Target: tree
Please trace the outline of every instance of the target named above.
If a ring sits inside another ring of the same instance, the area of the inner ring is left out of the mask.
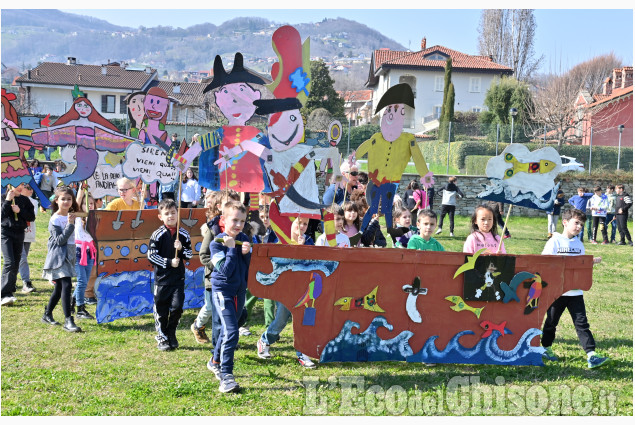
[[[452,72],[452,60],[451,57],[446,60],[444,83],[444,94],[440,118],[439,135],[439,140],[448,141],[449,123],[454,120],[454,107],[455,99],[454,86],[451,80]]]
[[[532,9],[488,9],[482,11],[479,29],[479,54],[492,57],[494,62],[513,68],[513,75],[520,80],[527,80],[538,68],[544,56],[535,59],[534,43],[536,24]]]
[[[582,90],[585,90],[592,96],[601,92],[605,79],[611,75],[613,69],[621,66],[622,62],[612,51],[610,53],[597,56],[592,58],[573,67],[569,72],[569,74],[573,80],[579,82]]]
[[[489,127],[488,136],[488,140],[496,140],[497,130],[498,126],[500,129],[500,137],[504,140],[511,139],[511,121],[510,108],[517,108],[517,114],[514,118],[514,141],[526,141],[527,137],[524,133],[523,129],[528,120],[528,108],[530,108],[532,103],[532,97],[527,83],[518,80],[512,77],[504,77],[500,79],[495,79],[486,94],[484,104],[489,109],[481,114],[481,122]]]
[[[344,117],[344,101],[336,92],[334,86],[334,81],[330,75],[327,67],[321,59],[317,61],[311,61],[311,87],[308,99],[304,107],[301,112],[306,118],[310,115],[312,111],[318,108],[323,108],[330,112],[333,117],[338,118]]]

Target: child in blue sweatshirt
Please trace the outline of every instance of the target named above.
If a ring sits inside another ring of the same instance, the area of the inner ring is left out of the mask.
[[[238,319],[244,308],[251,251],[250,238],[242,232],[246,221],[247,213],[246,207],[239,202],[231,201],[223,205],[224,232],[217,235],[210,244],[211,258],[213,269],[211,276],[212,290],[212,300],[221,320],[221,327],[218,341],[214,348],[214,353],[207,366],[220,381],[219,391],[224,393],[231,392],[238,392],[240,388],[233,375],[234,354],[239,338],[239,332]]]
[[[571,205],[576,209],[586,212],[587,210],[587,204],[589,200],[593,195],[593,193],[587,192],[586,188],[582,187],[578,187],[577,190],[578,195],[571,197],[567,202]],[[587,231],[587,235],[590,240],[591,238],[591,229],[592,217],[590,212],[586,213]],[[584,240],[584,229],[583,228],[578,237],[582,243]]]

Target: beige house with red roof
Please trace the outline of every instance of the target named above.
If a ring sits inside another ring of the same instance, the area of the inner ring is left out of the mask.
[[[354,126],[366,124],[370,123],[373,115],[372,105],[373,91],[371,90],[358,90],[354,91],[338,91],[339,96],[344,99],[345,116]]]
[[[427,47],[425,37],[421,43],[421,50],[416,52],[382,49],[374,51],[371,60],[368,80],[366,86],[373,91],[372,107],[373,111],[382,95],[391,87],[400,83],[408,83],[412,88],[415,95],[415,109],[407,108],[405,131],[416,133],[432,128],[424,125],[439,118],[443,99],[444,73],[447,58],[452,57],[452,79],[455,89],[455,111],[479,112],[485,109],[484,103],[485,95],[494,79],[513,74],[513,69],[494,62],[489,57],[465,54],[439,45]]]
[[[78,64],[76,58],[69,57],[66,63],[44,62],[32,69],[28,70],[15,80],[14,84],[19,86],[19,92],[29,110],[23,112],[27,114],[50,114],[54,117],[64,114],[72,104],[73,98],[71,93],[75,85],[79,86],[80,90],[87,94],[88,98],[104,117],[108,119],[118,118],[125,119],[127,110],[124,99],[127,94],[137,91],[145,91],[153,81],[158,80],[157,70],[149,67],[142,70],[135,70],[127,68],[126,64],[121,64],[114,62],[101,65],[88,65]]]

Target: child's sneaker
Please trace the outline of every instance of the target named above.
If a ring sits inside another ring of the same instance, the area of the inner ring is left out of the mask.
[[[454,233],[452,232],[450,232],[449,236],[452,237],[454,237]]]
[[[223,393],[234,392],[239,392],[240,388],[239,384],[235,380],[233,374],[227,374],[223,375],[219,388],[219,391]]]
[[[607,245],[609,242],[606,240],[602,242],[603,245]]]
[[[168,340],[161,340],[163,341],[159,341],[157,347],[160,351],[169,351],[173,348],[170,345]]]
[[[442,232],[442,228],[439,227],[435,233],[435,235],[441,234]]]
[[[205,325],[198,327],[196,325],[196,320],[191,326],[191,330],[194,335],[197,342],[197,343],[202,344],[209,343],[210,341],[208,337],[205,332]]]
[[[257,343],[257,352],[259,357],[263,359],[267,359],[271,358],[269,351],[270,346],[266,344],[261,340],[263,339],[259,339]]]
[[[315,364],[309,357],[304,354],[300,354],[297,358],[298,361],[301,366],[308,369],[312,369],[317,368]]]
[[[590,243],[593,244],[597,244],[597,241],[593,240],[592,239]]]
[[[242,336],[248,336],[252,335],[249,328],[247,327],[240,327],[239,330],[239,335]]]
[[[543,358],[550,361],[558,361],[559,359],[555,354],[552,349],[551,347],[547,347],[546,346],[545,351],[542,355]]]
[[[212,357],[207,364],[207,368],[214,374],[216,379],[220,381],[222,376],[220,368],[220,364],[218,363],[213,362],[213,357]]]
[[[592,356],[588,358],[588,368],[591,368],[590,369],[599,367],[603,365],[610,360],[608,357],[600,357],[596,355],[592,355]]]

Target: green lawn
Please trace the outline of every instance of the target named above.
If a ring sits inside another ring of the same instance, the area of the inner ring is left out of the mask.
[[[154,323],[151,315],[121,320],[101,325],[88,321],[79,321],[84,333],[68,334],[59,327],[52,328],[39,322],[52,288],[40,278],[33,280],[38,292],[26,295],[17,292],[18,303],[1,309],[2,399],[1,415],[300,415],[304,414],[361,415],[561,415],[633,415],[633,249],[629,246],[587,245],[587,253],[604,257],[602,263],[596,266],[593,287],[585,296],[589,320],[600,352],[611,357],[612,362],[605,367],[589,370],[569,317],[565,312],[553,349],[563,360],[543,367],[521,367],[442,365],[434,367],[398,362],[372,363],[326,363],[313,370],[304,370],[295,362],[290,325],[285,329],[281,341],[272,347],[273,357],[268,362],[256,356],[256,340],[264,330],[262,309],[259,302],[250,321],[253,336],[241,337],[236,356],[235,376],[244,389],[237,396],[218,393],[218,382],[206,368],[210,346],[197,345],[189,329],[198,311],[186,310],[177,333],[181,348],[174,352],[158,352],[154,338]],[[513,237],[505,241],[508,253],[539,254],[545,242],[546,218],[513,218],[510,226]],[[39,241],[29,256],[33,276],[39,277],[45,256],[47,214],[40,214],[37,221]],[[438,239],[447,250],[460,251],[468,231],[467,217],[458,217],[454,238],[447,237],[447,229]],[[468,381],[475,385],[453,391],[453,384]],[[61,305],[53,312],[57,320],[62,319]]]

